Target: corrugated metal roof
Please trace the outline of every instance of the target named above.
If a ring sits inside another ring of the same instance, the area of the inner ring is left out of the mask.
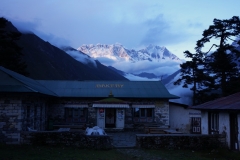
[[[33,91],[28,88],[22,85],[0,85],[0,92],[31,92]]]
[[[104,98],[108,96],[112,92],[113,96],[119,98],[154,98],[171,99],[175,99],[180,97],[170,94],[163,84],[159,81],[78,81],[46,80],[34,80],[0,66],[0,92],[34,92],[49,95],[61,97],[89,97]]]
[[[191,108],[195,109],[206,110],[240,110],[240,92],[236,93],[232,95],[225,97],[220,98],[215,100],[204,103],[203,104],[191,107]]]
[[[60,80],[60,81],[38,80],[41,84],[55,92],[58,96],[63,97],[95,97],[102,98],[106,97],[112,92],[113,96],[119,98],[158,98],[175,99],[180,97],[170,94],[163,84],[159,81],[64,81]]]
[[[38,82],[37,81],[12,71],[0,66],[0,92],[35,92],[44,94],[49,95],[56,96],[56,94],[48,89],[46,88]]]
[[[127,104],[93,104],[93,107],[96,108],[129,108],[129,105]]]
[[[137,104],[136,106],[135,104],[131,106],[133,107],[131,108],[155,108],[155,105],[151,104],[139,105]]]
[[[67,108],[88,108],[88,105],[86,104],[65,104],[64,107]]]
[[[112,103],[117,104],[121,104],[130,103],[113,97],[109,97],[98,101],[93,102],[96,103],[101,103],[114,104]]]

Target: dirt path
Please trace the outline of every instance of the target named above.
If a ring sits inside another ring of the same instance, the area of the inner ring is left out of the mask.
[[[144,150],[140,149],[117,149],[117,151],[125,155],[127,155],[131,157],[133,158],[131,159],[142,160],[166,160],[160,157],[158,157],[154,155],[150,155],[150,154],[145,152]]]

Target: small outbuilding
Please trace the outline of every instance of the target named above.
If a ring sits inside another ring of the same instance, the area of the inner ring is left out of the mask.
[[[239,151],[240,136],[239,132],[240,132],[240,92],[239,92],[232,95],[225,97],[224,97],[195,106],[191,107],[192,109],[196,109],[201,110],[201,133],[204,134],[225,134],[226,136],[227,145],[228,145],[230,149]]]
[[[169,122],[171,129],[174,129],[183,133],[200,134],[201,134],[201,111],[199,110],[193,109],[188,106],[189,105],[173,102],[169,102],[169,118],[170,116]]]

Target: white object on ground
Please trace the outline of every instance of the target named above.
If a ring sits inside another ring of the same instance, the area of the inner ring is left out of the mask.
[[[87,127],[85,133],[87,135],[107,135],[103,129],[97,126],[95,126],[92,128]]]

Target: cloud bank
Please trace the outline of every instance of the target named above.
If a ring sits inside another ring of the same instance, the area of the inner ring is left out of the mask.
[[[104,57],[98,57],[100,58],[95,58],[103,64],[107,66],[111,66],[127,73],[131,73],[138,74],[143,72],[152,73],[153,73],[158,76],[174,73],[176,70],[180,69],[179,62],[169,61],[168,60],[159,62],[153,61],[151,62],[147,60],[135,62],[125,61],[124,60],[120,61],[115,61],[111,59]]]
[[[75,59],[80,62],[84,64],[90,64],[94,66],[95,67],[97,67],[97,65],[94,59],[92,58],[87,55],[83,54],[78,51],[66,51],[67,55],[68,54]]]

